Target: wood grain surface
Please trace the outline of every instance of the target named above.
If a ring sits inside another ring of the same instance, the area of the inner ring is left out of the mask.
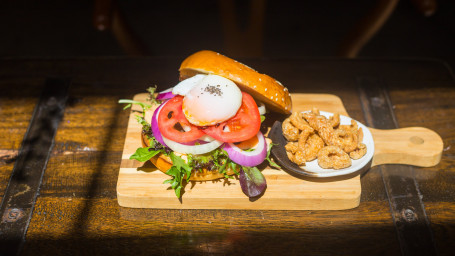
[[[311,180],[300,179],[290,175],[284,171],[266,167],[262,172],[267,181],[267,189],[261,197],[251,200],[242,192],[238,179],[230,180],[224,179],[202,182],[192,182],[186,186],[181,199],[176,198],[174,191],[167,184],[163,184],[163,180],[170,179],[167,175],[156,169],[152,164],[144,164],[128,158],[142,145],[140,134],[143,127],[136,122],[136,109],[132,109],[130,114],[117,186],[117,199],[120,206],[139,208],[195,209],[226,209],[279,210],[339,210],[357,207],[360,201],[361,190],[359,174],[335,180]],[[304,94],[292,93],[293,111],[304,111],[316,107],[322,110],[347,115],[346,111],[341,101],[337,96],[328,94]],[[138,94],[133,98],[137,101],[144,102],[148,94]],[[152,111],[148,111],[148,120]],[[136,163],[130,166],[132,161]]]
[[[142,163],[128,158],[142,145],[140,135],[143,127],[136,121],[137,112],[142,110],[137,106],[133,106],[130,113],[117,186],[117,199],[120,206],[138,208],[191,209],[238,209],[291,210],[339,210],[357,207],[360,201],[361,190],[360,181],[360,173],[339,178],[329,179],[301,179],[290,175],[285,171],[267,167],[262,171],[267,181],[267,190],[263,195],[255,200],[249,200],[242,192],[238,180],[220,180],[205,182],[192,182],[186,186],[182,198],[176,198],[173,190],[162,181],[170,178],[158,170],[151,163]],[[439,163],[442,152],[442,139],[435,132],[423,127],[410,127],[401,129],[383,130],[370,128],[373,135],[375,151],[371,166],[383,164],[403,164],[419,166],[433,166]],[[313,108],[348,116],[341,99],[334,95],[326,94],[312,94],[292,93],[293,112],[307,111]],[[140,102],[146,102],[147,94],[143,93],[134,95],[134,100]],[[146,113],[146,119],[150,121],[153,109]]]
[[[383,182],[380,167],[374,167],[360,177],[362,192],[359,207],[338,211],[312,210],[302,211],[163,209],[133,209],[118,206],[116,187],[129,114],[116,102],[121,98],[129,98],[154,83],[164,90],[179,81],[177,71],[181,58],[78,58],[74,59],[3,59],[0,63],[0,129],[2,133],[0,143],[2,152],[17,151],[46,77],[70,77],[74,80],[70,92],[70,99],[55,139],[55,145],[45,173],[33,215],[28,228],[22,255],[209,255],[275,255],[279,254],[296,255],[402,255]],[[399,127],[425,127],[434,131],[442,137],[444,148],[440,163],[432,167],[417,167],[413,169],[431,226],[435,246],[440,255],[452,255],[455,248],[453,241],[455,237],[455,149],[452,145],[455,139],[455,87],[452,73],[442,62],[427,60],[367,60],[292,59],[248,60],[244,63],[278,79],[293,92],[334,94],[341,98],[348,113],[355,119],[365,124],[364,114],[360,102],[356,81],[359,76],[378,77],[385,81]],[[0,189],[4,190],[15,162],[0,165]]]
[[[21,78],[17,80],[13,79],[0,79],[0,88],[12,88],[20,86],[23,88],[23,91],[10,90],[2,90],[0,98],[0,184],[0,202],[2,199],[11,173],[23,139],[33,113],[34,108],[39,96],[45,80],[39,81]]]

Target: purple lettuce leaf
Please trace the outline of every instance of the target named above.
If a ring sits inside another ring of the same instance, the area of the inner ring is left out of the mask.
[[[241,188],[244,194],[251,198],[251,197],[255,197],[261,195],[265,190],[267,186],[266,180],[262,173],[258,168],[254,167],[249,168],[247,167],[242,167],[240,170],[239,175],[239,179]]]

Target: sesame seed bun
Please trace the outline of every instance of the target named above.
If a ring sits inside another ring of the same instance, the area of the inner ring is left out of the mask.
[[[257,100],[264,103],[269,109],[280,113],[287,114],[291,114],[292,104],[291,97],[287,88],[283,86],[280,82],[267,75],[259,73],[253,69],[237,61],[218,53],[208,50],[204,50],[195,53],[186,58],[182,63],[180,67],[180,80],[184,80],[197,74],[213,74],[221,76],[231,80],[237,84],[241,90],[247,92]]]
[[[180,80],[184,80],[197,74],[215,74],[231,80],[237,84],[241,90],[247,92],[257,100],[266,104],[267,108],[274,111],[285,114],[290,114],[292,108],[292,104],[290,94],[287,89],[279,82],[268,75],[262,74],[243,64],[218,53],[211,51],[204,50],[195,53],[184,60],[181,65],[180,70]],[[202,171],[193,171],[189,180],[196,181],[206,181],[224,178],[224,175],[217,170],[210,171],[204,168]],[[164,173],[172,167],[172,162],[170,158],[163,154],[158,154],[150,160],[156,167]],[[142,147],[149,147],[147,138],[142,133]],[[227,175],[233,175],[234,171],[228,168]]]

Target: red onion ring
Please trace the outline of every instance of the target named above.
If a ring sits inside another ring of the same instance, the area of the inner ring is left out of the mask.
[[[158,115],[163,106],[165,105],[167,101],[163,102],[158,108],[156,108],[153,114],[151,122],[151,126],[152,132],[156,140],[164,146],[167,146],[162,138],[162,136],[158,126],[158,120],[157,122]]]
[[[262,163],[265,159],[267,155],[267,145],[264,137],[262,133],[258,131],[257,135],[258,141],[257,147],[252,151],[244,151],[236,146],[235,144],[231,143],[225,143],[224,149],[228,154],[229,158],[236,163],[244,166],[251,167],[256,166]]]
[[[158,93],[158,94],[156,98],[158,100],[165,100],[173,98],[175,96],[172,92],[173,87],[163,91]]]

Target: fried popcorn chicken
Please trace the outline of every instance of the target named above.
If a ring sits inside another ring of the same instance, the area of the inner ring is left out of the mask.
[[[322,139],[316,134],[313,134],[309,136],[305,144],[305,150],[304,148],[306,161],[312,161],[316,159],[317,157],[318,152],[324,147],[324,143]]]
[[[294,159],[293,162],[300,166],[306,165],[305,164],[306,160],[305,158],[305,154],[302,150],[298,150],[294,155]]]
[[[346,130],[357,131],[359,129],[358,126],[357,122],[355,120],[351,119],[351,125],[340,125],[339,128],[342,129]]]
[[[340,124],[340,117],[339,113],[335,113],[334,115],[329,118],[329,122],[332,126],[334,128],[338,127]]]
[[[291,153],[290,151],[286,151],[287,155],[289,159],[290,160],[300,166],[304,166],[306,161],[306,160],[302,151],[296,151],[295,154]]]
[[[285,146],[286,151],[291,152],[289,153],[295,154],[298,149],[298,143],[296,142],[288,142]]]
[[[364,136],[362,128],[361,127],[357,130],[358,140],[359,143],[363,141],[363,136]]]
[[[290,117],[290,122],[297,128],[301,130],[308,130],[309,132],[313,132],[313,128],[311,128],[309,124],[303,118],[302,113],[298,112],[293,112],[291,116]]]
[[[305,147],[306,142],[311,133],[309,130],[303,130],[300,134],[298,141],[298,148],[300,149],[304,149]]]
[[[351,125],[341,125],[339,112],[327,118],[321,114],[317,108],[313,108],[310,112],[299,113],[295,112],[282,123],[283,133],[288,142],[285,147],[288,156],[290,160],[298,165],[303,166],[307,162],[318,159],[318,163],[322,168],[327,169],[331,168],[336,169],[340,169],[348,167],[352,164],[351,159],[359,159],[365,155],[367,150],[366,145],[362,143],[363,139],[363,130],[358,125],[356,121],[351,119]]]
[[[341,128],[334,131],[337,137],[337,141],[335,144],[343,149],[344,151],[348,153],[355,150],[357,148],[358,144],[358,135],[351,130],[346,130]]]
[[[300,135],[299,129],[292,125],[289,118],[288,118],[284,120],[282,126],[283,134],[288,141],[297,141],[299,137],[299,133]]]
[[[319,151],[318,156],[318,165],[325,169],[342,169],[351,166],[351,159],[347,153],[343,151],[340,147],[336,146],[326,146]]]
[[[356,160],[361,158],[366,154],[367,150],[366,145],[364,143],[360,143],[357,148],[353,151],[349,153],[349,155],[351,158]]]
[[[294,162],[294,157],[293,153],[289,152],[291,151],[286,151],[288,159],[293,162]]]
[[[328,119],[323,116],[314,114],[315,113],[304,113],[303,115],[313,129],[317,131],[319,135],[327,145],[335,145],[336,143],[336,136],[335,136],[333,128],[329,122]]]

